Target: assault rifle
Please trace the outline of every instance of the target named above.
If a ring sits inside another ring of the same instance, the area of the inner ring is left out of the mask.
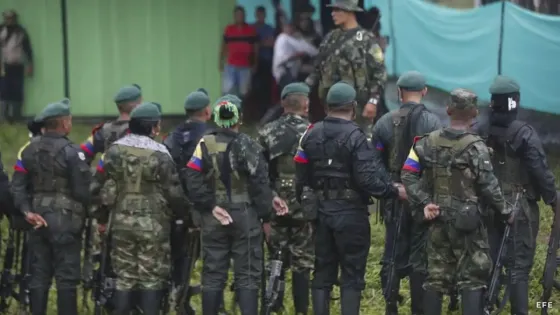
[[[114,291],[116,283],[115,277],[108,277],[109,270],[109,266],[111,238],[111,230],[114,211],[110,214],[108,223],[106,227],[102,244],[102,248],[99,267],[95,272],[94,290],[92,291],[93,299],[95,304],[94,313],[96,315],[102,315],[103,311],[103,308],[107,307]]]
[[[28,314],[30,309],[30,296],[29,281],[31,274],[30,272],[31,268],[31,256],[29,247],[28,242],[28,238],[27,233],[22,231],[18,233],[23,234],[22,248],[21,267],[20,276],[18,297],[19,305],[19,314]]]
[[[261,310],[261,315],[270,315],[277,301],[279,296],[279,292],[284,290],[284,284],[283,275],[284,271],[283,266],[283,251],[280,249],[276,251],[274,258],[270,262],[270,270],[268,280],[264,294],[264,303]]]
[[[183,265],[181,267],[181,274],[182,276],[179,283],[175,283],[175,286],[178,287],[176,300],[177,300],[176,310],[178,315],[194,315],[195,311],[190,307],[190,301],[192,296],[200,292],[200,288],[191,286],[191,281],[192,275],[200,250],[200,231],[197,229],[189,229],[188,234],[188,247],[186,255],[183,261]]]
[[[383,289],[383,294],[388,305],[391,304],[397,305],[402,303],[403,299],[399,292],[395,292],[396,283],[394,283],[395,280],[399,281],[399,279],[395,279],[397,274],[396,265],[396,260],[398,249],[398,239],[401,234],[401,230],[404,212],[402,208],[399,201],[395,199],[393,200],[393,204],[391,216],[395,219],[395,214],[397,211],[396,222],[396,226],[394,236],[393,234],[392,250],[389,263],[389,271],[387,277],[387,281],[386,285]]]
[[[553,288],[559,284],[555,281],[555,277],[559,263],[558,255],[557,252],[560,245],[560,192],[557,192],[556,204],[554,219],[550,236],[549,241],[546,261],[544,266],[542,283],[543,289],[543,293],[540,301],[545,302],[541,311],[541,315],[548,315],[548,302],[551,297]]]

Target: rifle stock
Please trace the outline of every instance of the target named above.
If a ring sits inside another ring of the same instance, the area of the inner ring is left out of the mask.
[[[177,315],[193,315],[194,313],[190,306],[190,300],[193,295],[197,293],[191,285],[191,280],[194,267],[200,251],[200,231],[197,229],[189,229],[188,251],[184,263],[182,274],[183,278],[181,280],[180,286],[177,294],[178,296],[177,301]]]
[[[553,209],[555,214],[548,245],[547,256],[543,272],[542,287],[543,285],[543,293],[540,301],[545,302],[551,301],[552,290],[555,286],[555,276],[557,272],[558,264],[558,256],[557,252],[560,244],[560,192],[557,192],[556,207]],[[541,311],[541,315],[548,315],[548,303],[544,303]]]
[[[109,218],[102,244],[102,249],[99,267],[96,272],[96,279],[93,292],[92,292],[95,305],[94,310],[94,315],[102,315],[103,309],[108,303],[115,287],[115,279],[108,277],[107,274],[109,262],[109,258],[111,229],[113,217],[113,212]]]
[[[283,251],[280,249],[275,253],[274,260],[271,260],[270,265],[270,273],[266,287],[264,299],[264,304],[261,310],[261,315],[270,315],[274,307],[279,296],[279,291],[283,290],[284,285],[284,281],[282,280],[283,266]]]
[[[505,228],[503,236],[500,245],[496,262],[493,267],[490,283],[485,295],[485,301],[484,314],[488,315],[493,313],[495,304],[498,300],[501,287],[500,280],[502,273],[502,269],[507,252],[507,240],[508,242],[511,227],[508,223]]]
[[[385,288],[383,288],[383,294],[385,298],[387,304],[396,304],[402,302],[402,297],[400,297],[399,292],[394,292],[396,285],[394,282],[397,273],[396,266],[396,261],[398,241],[401,231],[404,210],[400,208],[400,202],[396,199],[392,200],[393,204],[392,210],[390,215],[392,219],[397,219],[396,224],[395,233],[393,236],[392,248],[391,257],[389,263],[389,272],[387,276],[387,283]],[[397,216],[395,216],[395,212],[398,212]]]

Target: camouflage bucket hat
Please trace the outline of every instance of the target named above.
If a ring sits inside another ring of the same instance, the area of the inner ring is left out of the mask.
[[[449,107],[454,108],[461,110],[465,110],[473,108],[477,108],[477,102],[478,98],[475,93],[466,89],[461,88],[453,90],[450,94]]]
[[[358,0],[334,0],[336,1],[332,4],[326,6],[339,9],[344,11],[355,12],[361,12],[365,11],[358,5]]]

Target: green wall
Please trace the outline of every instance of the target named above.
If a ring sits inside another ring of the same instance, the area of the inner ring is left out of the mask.
[[[231,19],[234,0],[224,0],[67,0],[69,86],[74,116],[109,116],[117,114],[112,98],[118,88],[127,84],[136,83],[142,86],[144,99],[161,102],[165,114],[183,114],[182,104],[186,95],[197,88],[204,87],[216,98],[220,93],[220,75],[218,71],[218,56],[222,30]],[[19,12],[22,24],[29,30],[36,57],[36,75],[27,81],[26,93],[28,97],[27,113],[33,113],[47,103],[63,96],[62,38],[60,16],[60,2],[56,0],[0,0],[0,9],[13,8]]]

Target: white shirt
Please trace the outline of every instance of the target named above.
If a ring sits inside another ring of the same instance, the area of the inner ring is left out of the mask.
[[[291,70],[293,77],[297,75],[299,60],[286,61],[298,53],[303,52],[312,57],[316,56],[318,53],[318,49],[304,40],[305,39],[298,39],[282,32],[277,38],[274,47],[273,61],[272,74],[278,83],[286,71],[286,67]]]

